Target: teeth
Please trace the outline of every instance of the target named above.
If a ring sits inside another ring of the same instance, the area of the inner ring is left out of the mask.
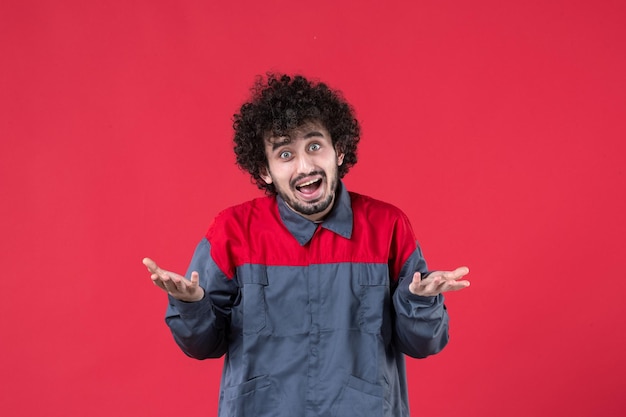
[[[316,180],[312,180],[308,182],[298,185],[299,188],[307,186],[315,183],[319,181],[319,179],[314,179]]]

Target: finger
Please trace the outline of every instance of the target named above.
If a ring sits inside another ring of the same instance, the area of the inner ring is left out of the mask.
[[[168,272],[167,275],[168,275],[170,279],[169,281],[172,285],[173,289],[177,290],[175,291],[180,291],[184,290],[187,286],[188,281],[183,277],[177,274]]]
[[[463,277],[469,273],[469,268],[465,266],[464,266],[457,268],[453,271],[447,271],[442,274],[445,279],[448,280],[458,280],[458,279]]]
[[[152,272],[151,277],[154,284],[165,290],[169,291],[170,289],[175,287],[175,283],[173,283],[172,276],[169,272],[157,267],[157,270]]]
[[[445,287],[449,281],[447,281],[443,275],[440,275],[433,277],[433,279],[429,284],[428,290],[434,294],[437,294],[443,292]],[[450,282],[454,282],[456,281],[452,281]]]
[[[470,281],[464,280],[460,280],[462,281],[447,281],[447,285],[442,288],[442,292],[449,291],[457,291],[461,290],[470,286]]]
[[[162,289],[167,290],[165,286],[164,282],[158,274],[154,273],[152,274],[151,275],[151,280],[154,282],[152,283]]]
[[[155,273],[160,269],[156,263],[152,259],[145,257],[147,258],[143,258],[142,262],[147,268],[150,272]]]
[[[161,281],[166,282],[171,281],[172,277],[172,276],[169,272],[164,270],[160,268],[157,269],[157,270],[152,273],[151,277],[154,276],[158,277]]]
[[[184,285],[184,284],[176,274],[171,273],[168,271],[160,270],[160,273],[156,274],[159,278],[163,285],[164,289],[171,293],[172,292],[176,292],[180,290]]]
[[[167,289],[164,284],[160,281],[153,281],[154,285],[163,290],[167,291]]]
[[[199,276],[198,272],[194,271],[191,274],[191,286],[198,286],[199,284]]]
[[[417,273],[414,273],[412,281],[409,285],[409,291],[413,293],[415,293],[420,290],[421,279],[421,275],[419,272],[415,272]]]
[[[162,287],[166,292],[171,293],[171,283],[167,282],[162,282],[163,287]]]

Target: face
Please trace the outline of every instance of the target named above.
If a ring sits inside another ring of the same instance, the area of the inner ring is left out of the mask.
[[[262,177],[266,183],[273,184],[278,193],[292,210],[313,221],[321,220],[332,209],[338,182],[338,167],[343,163],[344,153],[338,153],[334,147],[329,133],[321,124],[312,122],[291,131],[287,136],[270,137],[265,140],[265,150],[268,162],[267,172]]]

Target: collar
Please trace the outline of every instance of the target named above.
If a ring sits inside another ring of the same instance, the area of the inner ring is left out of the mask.
[[[299,243],[302,246],[306,245],[312,238],[319,225],[347,239],[351,238],[353,223],[353,215],[350,196],[342,182],[339,181],[336,192],[334,204],[333,208],[320,224],[307,219],[290,209],[281,197],[277,195],[278,208],[281,219],[283,223]]]

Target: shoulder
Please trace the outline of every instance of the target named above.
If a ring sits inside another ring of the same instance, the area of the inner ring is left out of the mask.
[[[265,217],[270,216],[275,211],[276,205],[276,199],[272,196],[264,196],[235,205],[227,208],[218,213],[212,221],[207,232],[207,237],[219,233],[242,231],[248,227],[251,221],[261,220]]]
[[[233,220],[238,220],[245,217],[254,212],[264,212],[272,208],[271,207],[276,205],[276,199],[272,196],[264,196],[247,201],[227,208],[221,211],[216,217],[216,219]]]
[[[354,192],[349,192],[353,211],[357,215],[372,215],[383,216],[393,218],[406,218],[405,213],[400,208],[390,203],[365,195]]]
[[[411,240],[415,238],[411,222],[405,212],[393,204],[376,199],[362,194],[350,192],[351,202],[353,212],[354,224],[364,228],[372,228],[377,229],[377,233],[387,229],[394,235],[408,236]]]

